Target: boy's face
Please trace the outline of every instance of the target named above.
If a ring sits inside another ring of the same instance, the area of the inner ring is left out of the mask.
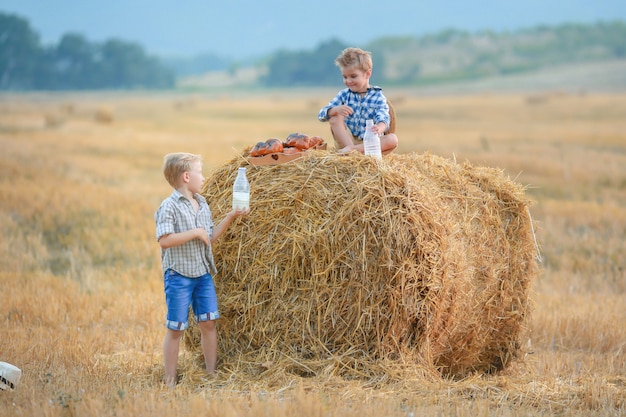
[[[354,92],[361,93],[366,91],[369,86],[369,80],[371,76],[371,70],[364,71],[358,68],[354,67],[341,68],[344,83],[348,88]]]
[[[187,180],[188,184],[188,188],[191,192],[196,193],[200,193],[203,184],[205,179],[202,173],[202,162],[196,162],[192,164],[190,171],[185,173]]]

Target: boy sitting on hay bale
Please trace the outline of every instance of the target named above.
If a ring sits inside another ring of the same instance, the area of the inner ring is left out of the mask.
[[[200,194],[204,181],[200,156],[186,153],[174,153],[164,156],[163,175],[174,189],[173,193],[163,201],[155,214],[156,228],[156,237],[162,249],[162,266],[167,307],[166,334],[163,347],[165,372],[164,383],[171,387],[175,386],[177,379],[177,365],[180,341],[183,334],[188,325],[188,312],[191,304],[201,333],[201,345],[205,361],[206,370],[210,375],[215,371],[217,359],[217,332],[215,322],[219,317],[217,298],[212,275],[217,272],[214,261],[211,244],[220,237],[236,217],[247,214],[250,210],[234,209],[227,213],[223,221],[214,228],[211,211],[205,198]]]
[[[331,131],[341,153],[356,151],[364,153],[363,137],[365,133],[365,122],[369,119],[374,121],[373,131],[380,136],[381,150],[384,154],[392,151],[398,146],[398,139],[391,128],[390,106],[380,87],[376,86],[370,86],[369,81],[372,74],[373,63],[370,52],[357,48],[346,48],[337,58],[335,62],[340,68],[346,88],[342,90],[324,107],[319,111],[318,118],[322,122],[329,121]]]

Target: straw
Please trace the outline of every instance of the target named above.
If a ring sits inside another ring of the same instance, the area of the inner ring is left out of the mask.
[[[474,372],[493,372],[504,368],[520,355],[521,340],[530,314],[529,286],[538,273],[534,237],[523,187],[510,180],[501,170],[462,164],[429,154],[391,154],[379,162],[358,154],[339,155],[324,151],[310,151],[307,157],[282,165],[248,166],[245,154],[214,170],[202,189],[218,221],[230,210],[232,186],[238,167],[247,165],[251,191],[251,214],[236,221],[214,247],[219,274],[215,277],[222,318],[219,322],[220,366],[228,372],[243,374],[248,378],[280,378],[292,375],[307,377],[337,377],[375,381],[401,379],[401,370],[410,367],[460,378]],[[184,337],[186,348],[199,353],[199,332],[193,324]]]

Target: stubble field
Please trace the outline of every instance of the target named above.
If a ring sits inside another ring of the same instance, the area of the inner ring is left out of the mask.
[[[174,391],[161,385],[165,307],[158,246],[154,238],[153,212],[171,191],[161,174],[162,156],[171,151],[187,151],[203,155],[205,176],[257,141],[298,131],[330,139],[326,125],[317,121],[316,113],[335,91],[303,91],[242,95],[164,94],[40,94],[0,96],[0,359],[23,369],[22,381],[16,391],[0,391],[0,416],[138,415],[267,416],[512,416],[579,415],[614,416],[626,414],[626,108],[626,96],[560,93],[448,96],[422,96],[410,92],[388,91],[398,114],[399,153],[428,152],[458,161],[500,168],[527,188],[544,270],[532,287],[533,310],[521,359],[496,375],[473,375],[459,381],[425,375],[384,384],[324,377],[242,381],[223,368],[213,381],[196,377],[201,366],[191,354],[183,352],[179,362],[183,379]]]

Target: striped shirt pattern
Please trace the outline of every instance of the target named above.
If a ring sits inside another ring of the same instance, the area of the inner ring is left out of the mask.
[[[214,225],[211,212],[205,198],[198,193],[193,196],[199,204],[199,208],[197,212],[193,209],[191,202],[178,191],[174,190],[172,194],[162,202],[155,215],[157,241],[164,235],[182,232],[199,227],[204,228],[212,238]],[[162,269],[164,274],[169,268],[184,276],[191,278],[196,278],[211,272],[214,276],[217,272],[213,256],[211,245],[205,245],[200,239],[193,239],[180,245],[161,250]]]
[[[389,109],[387,100],[380,87],[375,86],[371,86],[363,97],[358,93],[353,92],[348,88],[341,90],[329,103],[329,104],[321,109],[318,115],[318,119],[323,122],[329,120],[328,111],[333,107],[344,105],[351,107],[354,111],[352,115],[348,116],[345,120],[347,126],[354,136],[362,139],[365,132],[366,120],[372,119],[375,123],[384,122],[388,130],[390,122]]]

